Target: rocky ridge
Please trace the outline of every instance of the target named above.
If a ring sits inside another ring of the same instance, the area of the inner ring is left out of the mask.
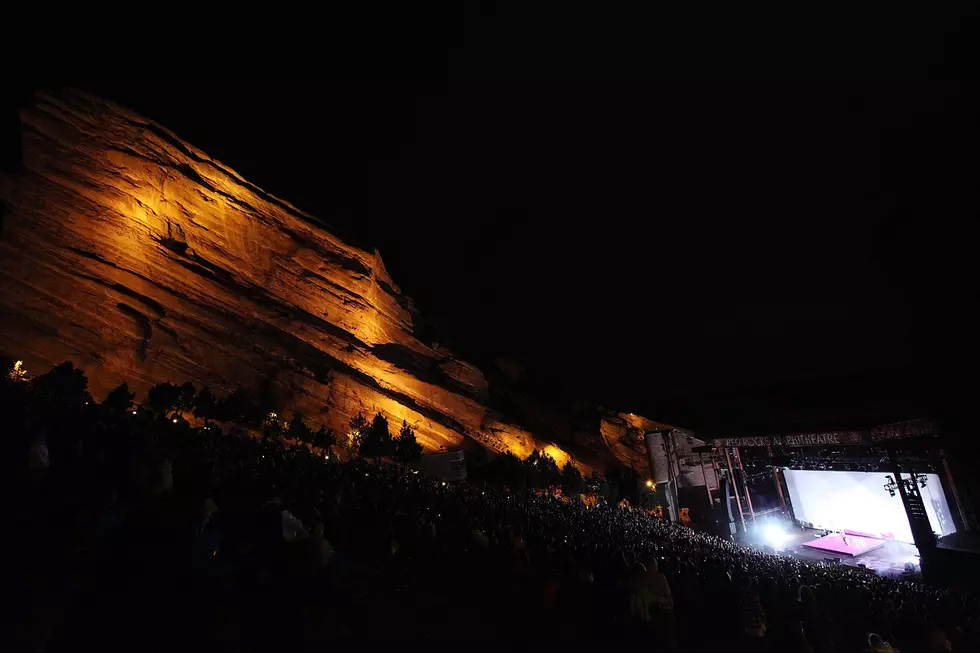
[[[474,441],[495,452],[509,450],[524,456],[537,446],[561,458],[562,448],[539,438],[488,407],[488,383],[480,371],[443,348],[422,342],[415,334],[416,309],[389,275],[378,251],[362,249],[335,237],[324,223],[257,187],[159,125],[121,107],[74,90],[39,96],[23,113],[23,172],[0,179],[0,198],[7,210],[0,234],[0,329],[4,352],[36,371],[66,359],[84,370],[97,397],[126,380],[139,395],[161,381],[191,381],[223,395],[240,385],[249,391],[271,393],[279,404],[345,434],[350,416],[383,412],[393,424],[408,420],[427,449],[453,448]]]

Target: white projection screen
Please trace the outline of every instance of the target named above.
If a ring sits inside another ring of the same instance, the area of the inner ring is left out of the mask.
[[[805,526],[822,529],[853,532],[883,539],[892,539],[913,544],[913,537],[899,493],[892,497],[885,488],[888,474],[883,472],[862,472],[783,469],[796,519]],[[936,474],[926,474],[926,487],[920,489],[932,530],[940,537],[956,531],[939,478]]]

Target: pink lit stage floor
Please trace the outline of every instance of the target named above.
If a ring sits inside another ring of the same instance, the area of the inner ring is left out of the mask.
[[[861,555],[885,545],[885,540],[850,534],[843,537],[839,533],[835,533],[802,543],[802,546],[852,557]]]
[[[876,538],[864,538],[873,541],[873,546],[864,549],[863,553],[857,554],[838,552],[837,543],[843,545],[839,533],[832,535],[836,540],[834,549],[805,546],[807,544],[821,544],[820,540],[827,541],[829,537],[815,537],[815,531],[794,526],[787,528],[788,539],[776,550],[759,535],[740,538],[740,543],[746,546],[774,554],[789,556],[816,563],[841,564],[847,566],[870,569],[882,576],[910,580],[921,577],[918,552],[914,545],[892,540],[883,540]],[[906,563],[911,563],[915,566],[912,572],[906,570]],[[847,534],[848,542],[852,542],[852,534]]]

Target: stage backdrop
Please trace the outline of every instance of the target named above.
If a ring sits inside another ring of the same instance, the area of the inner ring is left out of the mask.
[[[786,481],[796,519],[809,527],[833,530],[847,530],[881,538],[913,543],[913,537],[899,493],[892,497],[884,487],[887,482],[887,473],[879,473],[784,469]],[[935,474],[926,474],[927,486],[920,489],[933,532],[941,536],[956,532],[944,494],[939,477]]]

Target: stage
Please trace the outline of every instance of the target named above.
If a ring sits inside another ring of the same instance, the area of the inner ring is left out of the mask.
[[[813,443],[779,438],[727,438],[705,451],[698,451],[703,474],[707,480],[704,452],[715,473],[716,488],[706,485],[709,503],[713,510],[714,531],[726,537],[737,532],[736,539],[741,546],[809,561],[864,568],[890,578],[914,580],[923,578],[922,565],[930,582],[967,585],[980,583],[980,537],[969,532],[968,517],[956,500],[953,512],[945,492],[952,488],[952,499],[957,499],[948,467],[931,445],[893,459],[891,451],[854,438],[821,442],[815,441],[829,434],[815,434]],[[923,558],[913,541],[922,545]]]
[[[747,547],[813,562],[822,562],[870,569],[885,577],[913,580],[921,578],[918,550],[914,545],[896,541],[883,540],[856,535],[846,535],[847,543],[843,542],[841,534],[817,530],[804,529],[797,525],[783,524],[785,538],[777,543],[761,529],[753,529],[750,524],[750,534],[739,538],[739,543]],[[907,563],[911,563],[913,571],[906,570]]]
[[[887,541],[849,532],[843,533],[833,533],[808,541],[802,542],[802,546],[815,550],[843,556],[856,557],[885,545]]]

